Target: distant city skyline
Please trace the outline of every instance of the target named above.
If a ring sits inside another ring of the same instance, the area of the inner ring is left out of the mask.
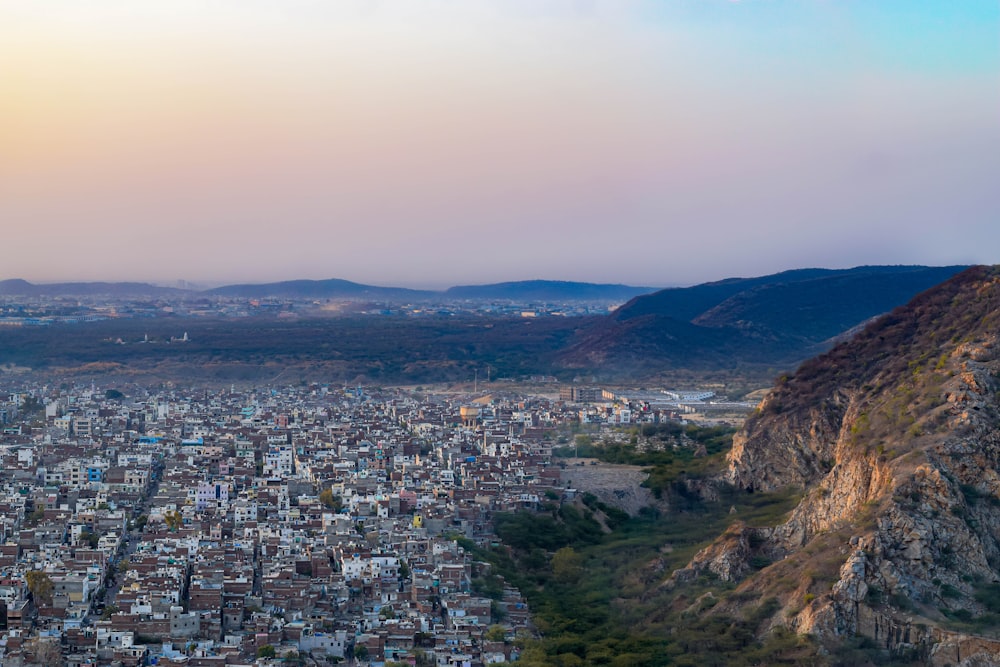
[[[1000,263],[1000,5],[992,0],[864,3],[702,0],[293,0],[132,2],[0,0],[0,215],[4,251],[0,277],[45,282],[98,280],[220,284],[339,278],[367,284],[427,288],[533,279],[671,286],[806,267],[845,268],[865,264],[943,264]]]

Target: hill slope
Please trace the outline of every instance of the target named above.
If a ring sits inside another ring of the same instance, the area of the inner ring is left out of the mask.
[[[573,301],[624,301],[656,290],[652,288],[631,286],[618,284],[601,284],[565,281],[539,280],[530,280],[482,285],[453,286],[444,293],[446,297],[466,299],[499,299],[521,301],[527,300],[560,302]]]
[[[570,301],[623,301],[654,291],[654,288],[562,281],[540,280],[519,281],[491,284],[455,286],[441,292],[393,287],[384,287],[361,284],[341,279],[322,280],[298,280],[270,283],[229,285],[209,290],[208,294],[236,297],[352,298],[402,300],[447,299],[533,301],[565,302]]]
[[[778,598],[770,625],[811,634],[832,646],[858,634],[892,650],[934,664],[997,664],[1000,643],[978,636],[1000,631],[1000,435],[1000,268],[975,267],[924,294],[867,327],[859,336],[802,365],[793,376],[783,379],[734,440],[725,481],[754,493],[799,487],[806,493],[787,521],[773,528],[749,528],[738,523],[672,577],[678,583],[705,572],[740,585],[732,601],[711,612],[732,612],[743,599]],[[756,571],[753,560],[775,563]]]
[[[206,294],[230,297],[258,298],[267,297],[312,298],[351,298],[401,300],[425,299],[434,296],[434,292],[393,287],[384,287],[361,284],[341,279],[329,279],[325,280],[297,280],[259,284],[244,284],[230,285],[207,290]]]
[[[126,297],[175,297],[191,294],[187,291],[179,289],[134,282],[79,282],[36,284],[19,279],[0,280],[0,295],[21,296],[99,296]]]
[[[685,288],[674,288],[635,298],[576,338],[571,346],[559,354],[557,361],[568,368],[617,368],[636,373],[654,367],[702,370],[725,364],[731,366],[792,365],[823,350],[832,339],[878,315],[888,311],[959,272],[965,267],[945,267],[879,266],[840,270],[804,269],[751,279],[732,279]]]

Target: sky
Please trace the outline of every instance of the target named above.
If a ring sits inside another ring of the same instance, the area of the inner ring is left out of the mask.
[[[337,277],[372,284],[429,287],[538,278],[666,286],[813,266],[1000,263],[1000,3],[990,0],[18,0],[0,1],[0,278],[226,283]]]

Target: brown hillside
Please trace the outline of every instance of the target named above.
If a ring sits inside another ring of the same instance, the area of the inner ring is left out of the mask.
[[[725,480],[752,492],[804,486],[805,495],[786,523],[770,529],[735,527],[696,557],[684,572],[710,571],[723,579],[739,582],[742,591],[781,599],[783,610],[771,622],[836,643],[851,635],[863,635],[897,652],[935,664],[1000,664],[1000,643],[991,640],[1000,630],[1000,380],[1000,268],[976,267],[923,294],[867,327],[857,337],[802,365],[794,375],[782,379],[734,441]],[[765,554],[775,563],[757,572],[741,563],[754,554]]]

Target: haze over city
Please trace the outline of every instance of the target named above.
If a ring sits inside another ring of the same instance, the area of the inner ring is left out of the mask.
[[[426,287],[535,278],[657,285],[681,284],[813,265],[996,263],[1000,193],[994,180],[1000,171],[1000,7],[994,2],[764,2],[599,0],[318,2],[291,0],[146,3],[0,0],[0,216],[6,233],[3,278],[233,282],[339,277],[362,282]]]
[[[976,0],[0,0],[0,667],[492,667],[830,666],[1000,667],[1000,38],[1000,2]]]

